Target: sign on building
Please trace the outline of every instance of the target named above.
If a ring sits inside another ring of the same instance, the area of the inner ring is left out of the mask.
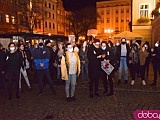
[[[69,44],[70,43],[73,41],[75,41],[75,35],[68,35]]]

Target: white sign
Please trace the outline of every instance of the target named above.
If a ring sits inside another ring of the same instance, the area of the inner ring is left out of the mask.
[[[99,31],[95,29],[91,29],[87,31],[87,35],[89,36],[93,36],[93,37],[97,36],[98,32]]]
[[[70,42],[75,41],[75,35],[68,35],[69,43],[72,43]]]
[[[3,48],[8,48],[8,45],[10,42],[11,41],[10,38],[0,38],[0,42],[3,46]]]

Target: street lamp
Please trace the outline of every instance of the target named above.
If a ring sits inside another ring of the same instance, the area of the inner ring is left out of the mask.
[[[108,33],[109,35],[108,39],[109,38],[111,38],[111,32],[112,34],[114,30],[112,29],[106,29],[105,28],[104,33]]]

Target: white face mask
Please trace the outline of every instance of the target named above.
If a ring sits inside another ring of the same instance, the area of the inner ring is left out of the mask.
[[[71,48],[67,50],[70,52],[73,52],[73,48]]]
[[[15,49],[15,47],[10,47],[10,51],[14,51]]]
[[[155,43],[155,47],[158,47],[160,45],[157,43]]]
[[[105,50],[106,48],[107,47],[102,47],[102,50]]]

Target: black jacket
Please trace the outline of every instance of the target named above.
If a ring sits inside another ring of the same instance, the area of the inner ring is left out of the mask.
[[[4,51],[0,49],[0,71],[4,71],[5,67],[5,52]]]

